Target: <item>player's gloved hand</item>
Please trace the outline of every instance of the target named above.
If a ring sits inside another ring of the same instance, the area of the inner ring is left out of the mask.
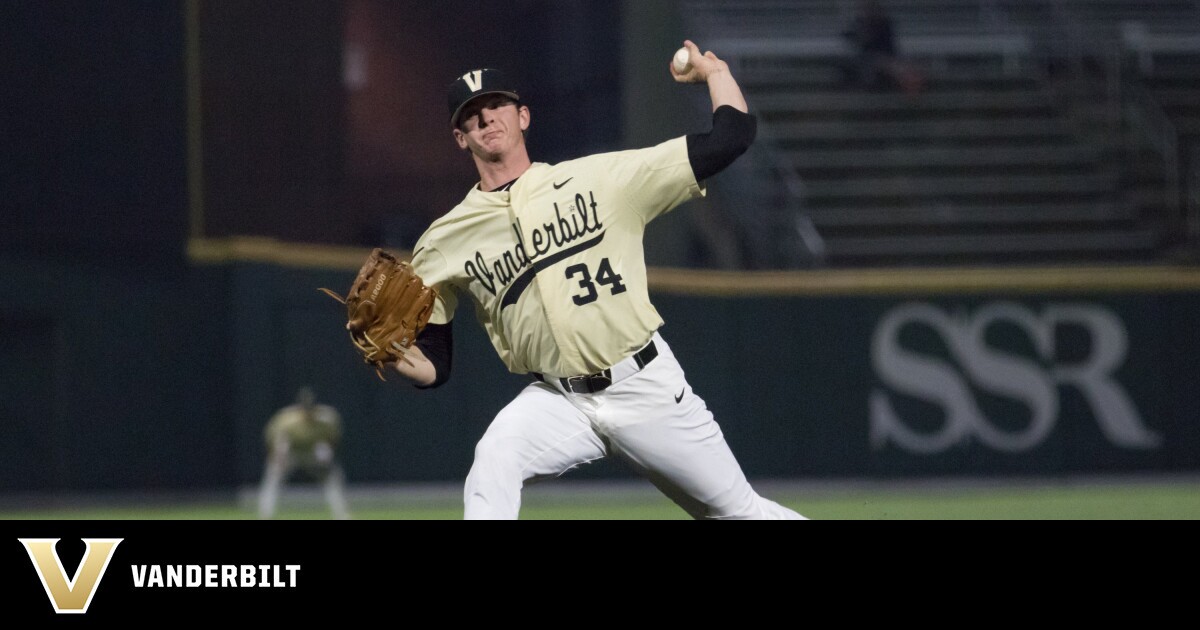
[[[328,289],[319,289],[346,306],[347,326],[353,344],[366,363],[373,365],[382,380],[385,365],[396,362],[413,364],[407,357],[417,336],[425,327],[432,312],[437,291],[425,285],[412,266],[379,248],[375,248],[359,270],[348,294],[344,297]]]

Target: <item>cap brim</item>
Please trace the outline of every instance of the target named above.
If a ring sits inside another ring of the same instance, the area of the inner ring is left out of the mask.
[[[453,127],[457,127],[459,115],[464,107],[471,102],[481,97],[493,94],[502,94],[507,96],[516,101],[520,100],[519,96],[514,92],[506,90],[491,90],[482,92],[471,97],[458,106],[451,116],[451,123]]]

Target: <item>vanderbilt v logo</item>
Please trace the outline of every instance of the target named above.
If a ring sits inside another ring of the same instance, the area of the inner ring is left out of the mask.
[[[466,82],[473,92],[479,91],[482,86],[481,79],[482,70],[474,70],[463,75],[461,78]]]
[[[25,547],[57,614],[86,613],[98,584],[105,572],[115,549],[123,539],[82,539],[87,548],[73,578],[69,579],[55,548],[56,544],[60,539],[30,539],[18,539]]]

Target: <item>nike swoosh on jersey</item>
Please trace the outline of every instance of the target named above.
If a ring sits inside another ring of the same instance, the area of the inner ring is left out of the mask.
[[[571,181],[574,177],[571,177],[561,183],[552,183],[554,189],[557,190],[561,188]]]
[[[501,309],[516,303],[518,299],[531,282],[536,273],[549,267],[571,256],[596,246],[602,241],[605,232],[601,232],[594,238],[533,262],[531,268],[527,269],[512,282],[501,301]]]
[[[681,401],[683,397],[686,390],[686,387],[683,391],[682,389],[680,393],[677,397],[676,395],[675,400],[678,405]]]

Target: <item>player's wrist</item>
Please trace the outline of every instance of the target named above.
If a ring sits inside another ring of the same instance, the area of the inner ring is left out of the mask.
[[[722,61],[720,62],[716,62],[707,72],[704,77],[706,81],[710,81],[715,78],[719,78],[723,75],[729,74],[729,70],[727,64]]]
[[[396,361],[391,363],[395,371],[407,379],[414,385],[418,387],[430,387],[436,380],[436,370],[428,360],[419,360],[414,364],[407,364],[402,361]]]

